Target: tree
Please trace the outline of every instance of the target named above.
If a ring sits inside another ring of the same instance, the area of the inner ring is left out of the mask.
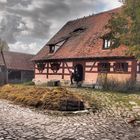
[[[0,51],[3,61],[5,69],[6,76],[5,83],[7,83],[8,78],[7,80],[8,72],[8,71],[5,59],[3,51],[5,51],[9,50],[8,44],[7,44],[5,40],[4,42],[1,38],[0,41]]]
[[[139,59],[140,59],[140,0],[122,0],[120,1],[124,3],[123,4],[121,12],[117,13],[112,15],[112,17],[109,21],[108,25],[105,27],[108,28],[110,31],[110,39],[112,39],[114,43],[112,44],[112,48],[120,47],[118,46],[121,44],[126,44],[124,45],[128,46],[128,50],[127,54],[132,55]]]
[[[1,39],[0,40],[0,51],[8,51],[9,50],[9,46],[8,46],[7,42]]]

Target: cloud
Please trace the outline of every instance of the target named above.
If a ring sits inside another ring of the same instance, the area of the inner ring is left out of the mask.
[[[120,3],[116,0],[63,0],[0,0],[0,38],[1,38],[7,41],[11,47],[11,49],[15,50],[24,51],[24,46],[26,51],[27,49],[26,45],[28,46],[29,44],[29,50],[33,52],[35,52],[41,48],[39,47],[43,47],[43,44],[49,40],[68,20],[70,20],[91,14],[110,9],[120,6]],[[31,47],[31,43],[34,48],[30,49]],[[34,44],[32,43],[36,43],[36,45]]]
[[[1,3],[7,3],[7,0],[0,0]]]
[[[36,54],[38,51],[37,43],[36,42],[32,42],[29,44],[25,44],[22,42],[17,42],[14,44],[9,44],[11,47],[12,48],[11,51],[20,52],[32,54]],[[19,48],[20,45],[20,50]]]
[[[19,24],[21,24],[21,17],[19,16],[13,15],[9,13],[9,14],[4,15],[2,19],[1,17],[0,28],[0,34],[1,38],[7,41],[8,42],[12,43],[16,42],[16,36],[20,33],[21,29],[18,28]]]

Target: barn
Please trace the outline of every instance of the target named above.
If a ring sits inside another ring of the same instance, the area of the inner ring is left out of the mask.
[[[35,83],[45,83],[54,80],[58,80],[62,83],[66,84],[70,84],[71,74],[74,69],[74,73],[78,73],[79,77],[79,81],[80,81],[82,85],[90,85],[97,84],[100,78],[105,75],[108,78],[114,79],[120,81],[125,81],[130,79],[135,81],[140,82],[140,64],[138,60],[134,56],[130,56],[126,55],[127,48],[128,47],[122,44],[120,47],[114,49],[110,48],[111,44],[111,40],[108,36],[109,32],[105,27],[114,12],[115,13],[120,12],[120,8],[111,10],[86,17],[70,21],[63,26],[48,42],[39,52],[32,60],[35,62]]]
[[[31,81],[34,77],[34,65],[32,61],[31,60],[33,57],[33,55],[21,53],[15,52],[5,51],[2,53],[0,53],[0,83],[1,85],[7,83],[20,83],[28,81]]]

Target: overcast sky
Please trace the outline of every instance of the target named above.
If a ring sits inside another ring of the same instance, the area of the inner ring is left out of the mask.
[[[115,8],[120,6],[121,4],[117,1],[119,0],[0,0],[0,37],[4,40],[6,40],[12,51],[24,52],[28,53],[32,53],[36,54],[43,46],[67,21],[85,16]]]

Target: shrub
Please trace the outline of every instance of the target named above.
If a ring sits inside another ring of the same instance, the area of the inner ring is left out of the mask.
[[[32,81],[28,81],[28,82],[23,83],[23,85],[34,85],[36,84]]]
[[[108,79],[110,78],[104,78],[100,81],[103,81],[100,83],[103,90],[117,91],[122,92],[127,92],[139,90],[138,89],[136,85],[136,82],[130,79],[129,79],[125,81],[119,81],[113,78]]]

